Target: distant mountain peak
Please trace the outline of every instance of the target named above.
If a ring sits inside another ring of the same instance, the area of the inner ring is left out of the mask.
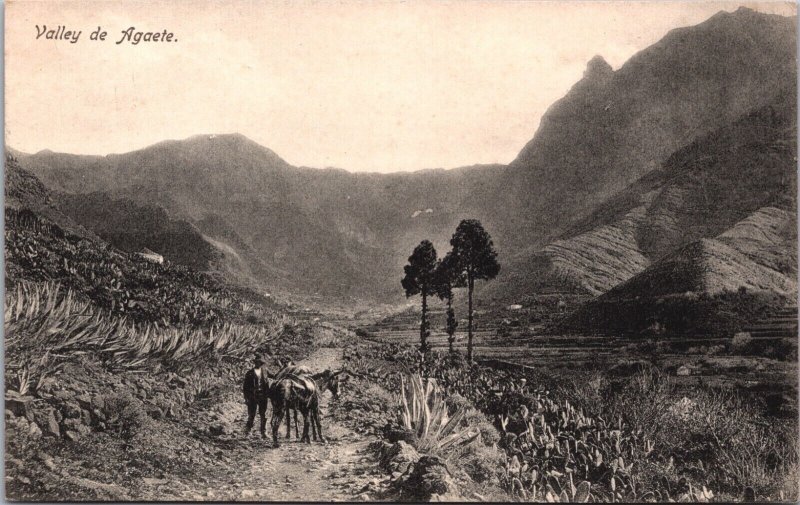
[[[583,75],[584,79],[597,79],[610,77],[614,73],[613,69],[602,56],[596,54],[588,63]]]
[[[186,139],[188,141],[193,141],[213,140],[217,141],[250,142],[254,142],[250,139],[241,133],[208,133],[204,134],[198,134],[191,136]]]
[[[218,157],[227,158],[232,164],[234,159],[240,161],[244,159],[255,160],[262,164],[266,162],[283,167],[289,166],[277,153],[240,133],[226,133],[221,134],[207,133],[198,134],[179,140],[166,140],[132,153],[147,153],[156,150],[190,150],[197,156],[207,159],[211,157]]]
[[[220,134],[210,133],[193,135],[181,141],[175,141],[190,144],[204,144],[217,145],[240,146],[246,145],[255,146],[262,148],[264,147],[241,133],[226,133]]]

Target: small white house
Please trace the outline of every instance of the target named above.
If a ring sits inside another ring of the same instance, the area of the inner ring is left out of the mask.
[[[149,262],[159,264],[163,264],[164,260],[163,256],[150,250],[146,248],[141,251],[135,254]]]

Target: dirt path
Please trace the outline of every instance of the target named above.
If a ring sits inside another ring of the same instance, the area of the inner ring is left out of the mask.
[[[374,438],[357,434],[330,415],[328,405],[332,396],[327,391],[321,401],[323,431],[328,440],[328,444],[303,444],[294,439],[281,441],[280,448],[273,448],[270,440],[262,440],[256,427],[247,437],[241,432],[246,420],[246,408],[233,392],[230,399],[218,407],[218,420],[227,434],[208,440],[213,444],[210,449],[220,462],[217,471],[198,480],[186,481],[174,478],[149,481],[145,499],[169,500],[246,501],[276,500],[281,501],[357,501],[375,498],[364,493],[379,488],[385,477],[377,468],[374,458],[364,450]],[[336,369],[341,366],[341,349],[322,348],[300,363],[314,370]],[[285,437],[285,424],[279,433]]]

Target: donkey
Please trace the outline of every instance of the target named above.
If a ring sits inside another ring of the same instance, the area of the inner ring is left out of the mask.
[[[295,412],[295,427],[297,436],[297,410],[303,415],[304,427],[301,441],[310,443],[309,430],[310,425],[315,442],[318,437],[321,442],[325,442],[320,421],[319,400],[322,393],[326,390],[330,390],[335,398],[339,397],[340,387],[339,372],[326,371],[310,376],[296,375],[282,371],[278,375],[270,390],[270,395],[273,405],[273,413],[271,424],[274,446],[279,447],[278,434],[279,428],[285,414],[288,439],[291,435],[290,412],[293,408]]]
[[[341,390],[342,382],[339,375],[344,371],[333,372],[328,370],[315,374],[311,374],[298,367],[297,369],[300,373],[295,371],[289,372],[297,376],[306,376],[310,374],[318,393],[321,396],[326,390],[331,391],[334,400],[338,399]],[[296,438],[301,438],[298,427],[297,408],[286,408],[286,438],[291,438],[291,423],[290,414],[293,413]],[[313,440],[317,441],[317,431],[316,427],[319,423],[318,418],[316,424],[312,419],[311,430]],[[317,411],[310,411],[310,414],[317,415]],[[321,440],[324,441],[320,435]]]

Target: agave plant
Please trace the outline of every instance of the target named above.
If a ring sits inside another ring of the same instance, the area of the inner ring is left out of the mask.
[[[591,484],[587,481],[582,481],[577,487],[573,486],[570,478],[570,485],[557,493],[555,489],[549,484],[546,485],[545,492],[545,500],[549,503],[587,503],[591,496]],[[536,491],[534,487],[534,496]]]
[[[146,366],[152,360],[168,365],[213,355],[223,357],[240,358],[252,349],[276,338],[291,321],[276,313],[267,321],[257,325],[221,324],[204,328],[181,328],[153,322],[136,324],[123,317],[99,309],[88,300],[79,300],[74,292],[55,283],[34,283],[22,281],[7,291],[4,309],[4,322],[6,353],[15,364],[20,376],[11,378],[18,383],[20,390],[36,389],[44,377],[38,371],[52,370],[52,366],[44,366],[43,360],[57,354],[61,359],[92,353],[110,368],[131,370]],[[41,355],[41,349],[48,349],[52,354]]]
[[[404,429],[411,431],[416,435],[416,448],[422,452],[435,453],[444,452],[456,445],[466,444],[476,439],[480,433],[476,430],[472,430],[462,427],[461,423],[466,412],[464,408],[460,408],[450,417],[441,390],[434,379],[423,380],[419,374],[412,374],[406,377],[401,375],[401,389],[399,397],[399,420]]]

